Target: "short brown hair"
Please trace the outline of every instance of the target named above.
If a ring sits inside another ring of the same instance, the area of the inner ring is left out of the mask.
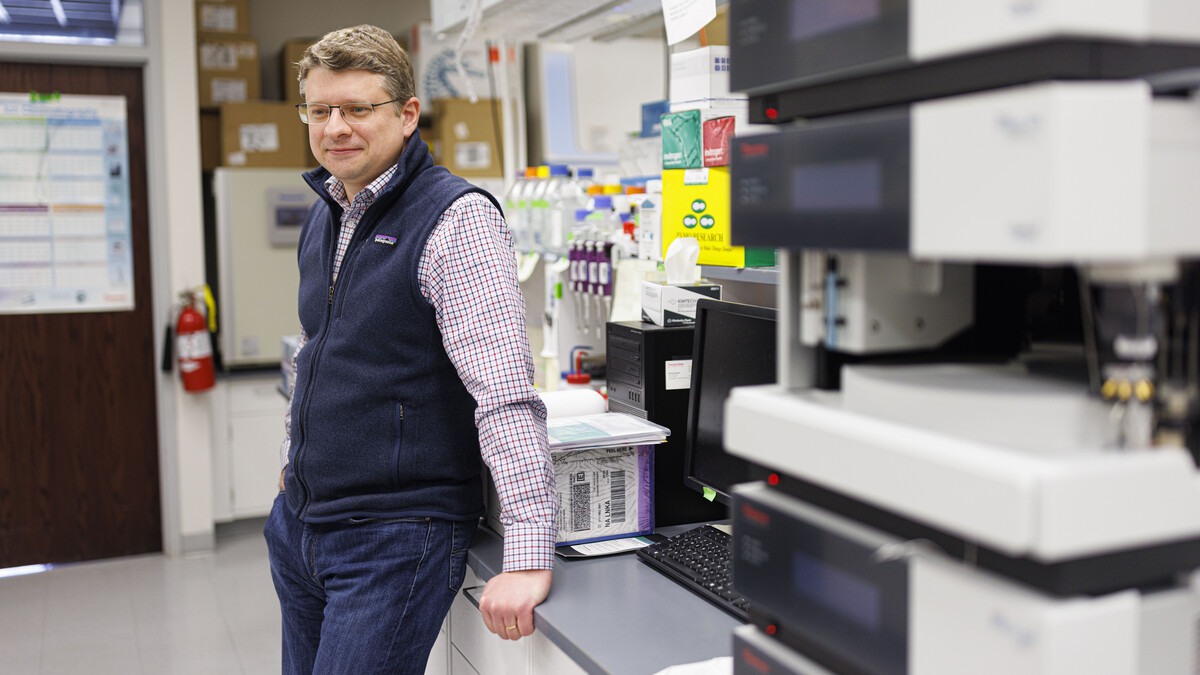
[[[304,97],[306,77],[313,68],[322,68],[332,71],[361,70],[381,75],[380,85],[392,99],[397,99],[394,105],[399,113],[406,101],[415,96],[415,80],[412,65],[408,55],[389,32],[372,25],[365,24],[329,32],[319,41],[306,49],[301,60],[296,63],[300,94]]]

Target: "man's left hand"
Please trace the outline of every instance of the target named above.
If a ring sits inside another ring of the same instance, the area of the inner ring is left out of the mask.
[[[552,579],[552,570],[526,570],[498,574],[487,582],[480,600],[480,611],[485,624],[489,630],[503,639],[516,640],[534,633],[533,618],[533,609],[547,597]]]

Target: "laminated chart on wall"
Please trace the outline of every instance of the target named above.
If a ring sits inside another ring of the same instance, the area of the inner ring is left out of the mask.
[[[34,313],[131,310],[134,301],[129,170],[125,97],[64,95],[45,100],[26,94],[0,94],[0,206],[0,313]]]

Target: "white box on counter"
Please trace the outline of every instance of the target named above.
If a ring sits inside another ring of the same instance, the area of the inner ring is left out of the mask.
[[[695,304],[701,298],[721,299],[721,286],[704,280],[686,284],[670,284],[660,281],[645,280],[642,286],[642,320],[661,326],[689,326],[695,324]]]

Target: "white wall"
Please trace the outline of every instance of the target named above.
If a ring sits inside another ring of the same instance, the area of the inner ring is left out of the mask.
[[[193,3],[161,0],[147,4],[157,6],[159,17],[157,35],[148,35],[148,43],[156,53],[148,70],[150,94],[147,99],[152,232],[161,234],[154,246],[152,265],[160,282],[156,285],[157,325],[165,324],[177,292],[205,283],[200,161]],[[211,394],[184,394],[178,376],[160,375],[160,436],[163,480],[164,550],[170,555],[211,548],[214,540],[211,440],[212,427]]]

